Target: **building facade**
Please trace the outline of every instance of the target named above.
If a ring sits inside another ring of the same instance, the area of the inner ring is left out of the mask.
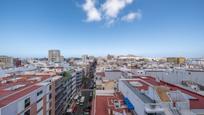
[[[26,84],[20,85],[21,84],[15,85],[13,85],[9,87],[4,89],[2,85],[1,87],[1,91],[0,106],[0,115],[51,115],[51,111],[52,109],[51,105],[52,101],[50,97],[49,97],[52,92],[51,93],[49,78],[47,79],[42,81],[42,82],[31,85]],[[3,83],[2,81],[1,85],[4,84],[10,85],[3,80]],[[34,79],[28,78],[33,82]],[[2,95],[3,91],[5,95],[3,97]],[[20,83],[20,81],[16,81],[16,83]],[[38,76],[36,79],[39,78]]]
[[[49,50],[48,53],[48,61],[51,62],[60,62],[62,58],[61,57],[60,50]]]
[[[68,76],[61,76],[48,74],[44,75],[40,73],[41,74],[22,75],[10,76],[1,78],[0,87],[0,115],[63,115],[70,106],[73,101],[73,99],[76,95],[81,85],[82,79],[82,71],[74,71]]]
[[[8,56],[0,56],[0,68],[8,68],[13,67],[13,58]]]
[[[184,64],[186,62],[186,58],[182,57],[168,57],[167,60],[167,62],[177,64]]]

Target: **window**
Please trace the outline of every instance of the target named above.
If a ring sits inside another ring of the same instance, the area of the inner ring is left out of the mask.
[[[53,98],[52,97],[51,92],[49,95],[49,99]]]
[[[31,109],[27,110],[24,114],[25,115],[30,115],[30,110]]]
[[[41,100],[42,102],[42,98],[41,98],[37,101],[38,104]]]
[[[42,89],[41,91],[37,92],[37,96],[41,95],[43,93]]]
[[[52,102],[49,103],[49,108],[53,107],[52,106]]]
[[[51,85],[49,85],[49,90],[51,90]]]
[[[43,107],[42,107],[36,112],[38,113],[42,111]]]
[[[27,108],[30,104],[30,98],[29,98],[25,99],[24,103],[25,101],[25,106],[23,107]]]
[[[49,110],[49,115],[51,115],[51,110]]]

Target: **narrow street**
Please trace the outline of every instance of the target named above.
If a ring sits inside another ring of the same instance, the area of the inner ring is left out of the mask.
[[[89,111],[89,110],[91,106],[91,104],[93,92],[92,90],[82,90],[81,94],[82,96],[81,97],[85,96],[85,99],[83,105],[80,105],[80,103],[78,104],[76,104],[75,111],[74,115],[85,115],[84,112],[85,111]],[[87,112],[86,115],[90,115],[88,113],[90,112]],[[79,99],[80,101],[80,98]]]
[[[90,70],[88,75],[83,79],[81,92],[77,92],[78,94],[78,99],[76,100],[74,100],[75,106],[73,109],[73,113],[70,114],[73,115],[90,115],[92,104],[93,95],[94,85],[94,76],[96,65],[96,61],[90,66]],[[84,97],[84,102],[81,102],[81,98]]]

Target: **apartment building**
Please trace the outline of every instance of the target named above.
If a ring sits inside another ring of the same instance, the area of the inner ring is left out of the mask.
[[[88,59],[88,55],[82,55],[82,57],[81,57],[83,62],[87,62],[89,58]]]
[[[177,64],[184,64],[186,62],[186,58],[182,57],[168,57],[167,60],[167,62]]]
[[[22,75],[18,76],[11,76],[3,78],[1,78],[0,89],[0,115],[51,115],[51,106],[49,106],[51,102],[51,98],[48,96],[52,93],[50,87],[51,87],[51,83],[50,81],[51,77],[46,75],[31,75],[33,76],[27,75],[29,76]]]
[[[60,115],[64,114],[71,104],[74,97],[79,89],[81,85],[82,77],[83,74],[82,71],[77,71],[72,73],[71,72],[70,76],[59,76],[52,73],[36,73],[38,72],[27,74],[19,75],[15,75],[6,77],[2,77],[0,81],[0,115]]]
[[[203,70],[184,69],[176,70],[177,69],[172,70],[166,69],[160,70],[154,69],[156,70],[142,70],[144,71],[144,75],[149,76],[151,76],[161,80],[167,81],[173,84],[181,84],[183,80],[184,81],[190,81],[195,82],[199,84],[204,84],[204,78],[203,80],[204,72]]]
[[[49,50],[48,53],[48,61],[51,62],[61,62],[62,56],[61,58],[60,50]]]
[[[176,85],[163,81],[161,81],[152,77],[138,77],[138,76],[132,79],[123,79],[119,80],[119,86],[118,84],[119,89],[126,99],[130,100],[129,101],[133,106],[134,107],[134,111],[139,115],[146,115],[157,114],[164,115],[162,114],[171,115],[199,115],[204,113],[204,107],[202,102],[204,102],[204,96],[192,91]]]
[[[161,115],[165,113],[164,112],[163,108],[162,108],[151,98],[144,94],[143,94],[142,90],[143,91],[148,88],[148,87],[144,85],[143,87],[139,87],[138,89],[134,87],[135,85],[134,86],[130,84],[136,84],[136,83],[142,86],[142,83],[135,80],[134,81],[132,80],[120,80],[119,83],[119,89],[127,100],[129,101],[130,105],[132,105],[134,107],[134,111],[139,115],[146,115],[153,114],[157,114]],[[154,109],[151,109],[150,105],[151,106],[155,106]],[[142,89],[139,89],[140,88]]]
[[[84,73],[83,69],[77,69],[76,72],[75,77],[76,75],[76,88],[78,92],[81,88],[82,84],[82,78],[84,77]]]
[[[8,56],[0,56],[0,68],[8,68],[13,67],[13,58]]]
[[[58,77],[59,78],[54,79],[55,82],[53,82],[52,87],[53,92],[54,96],[53,95],[52,100],[56,103],[53,106],[54,110],[52,111],[53,115],[61,115],[66,112],[66,111],[71,105],[73,101],[73,99],[76,95],[79,90],[80,90],[82,83],[83,72],[82,69],[72,69],[74,70],[70,70],[64,73],[67,73],[63,75]]]

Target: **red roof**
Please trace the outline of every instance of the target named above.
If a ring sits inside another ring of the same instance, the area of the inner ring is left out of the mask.
[[[96,75],[100,77],[105,77],[105,72],[97,72]]]
[[[19,98],[23,97],[23,96],[28,94],[40,87],[41,86],[34,85],[36,84],[47,79],[51,77],[50,75],[17,75],[19,76],[15,76],[15,78],[10,76],[8,77],[4,77],[2,80],[2,81],[5,80],[5,82],[0,82],[0,107],[2,107],[9,104],[10,103],[18,99]],[[20,87],[14,90],[8,89],[18,85],[22,85]],[[39,79],[32,79],[34,78],[41,78]]]
[[[21,97],[22,97],[27,94],[28,94],[33,91],[39,88],[40,86],[35,85],[33,86],[32,86],[19,92],[12,94],[5,98],[1,100],[0,101],[0,107],[1,107],[5,106],[14,101]]]
[[[115,96],[96,96],[96,100],[94,101],[96,101],[96,105],[94,106],[96,106],[96,110],[95,111],[96,115],[108,115],[108,109],[113,110],[117,112],[118,112],[122,113],[125,109],[126,112],[128,112],[128,109],[126,108],[115,108],[115,107],[112,101],[115,100],[119,101],[121,104],[122,105],[124,105],[124,103],[122,99],[123,99],[122,96],[122,94],[121,96],[118,92]]]

